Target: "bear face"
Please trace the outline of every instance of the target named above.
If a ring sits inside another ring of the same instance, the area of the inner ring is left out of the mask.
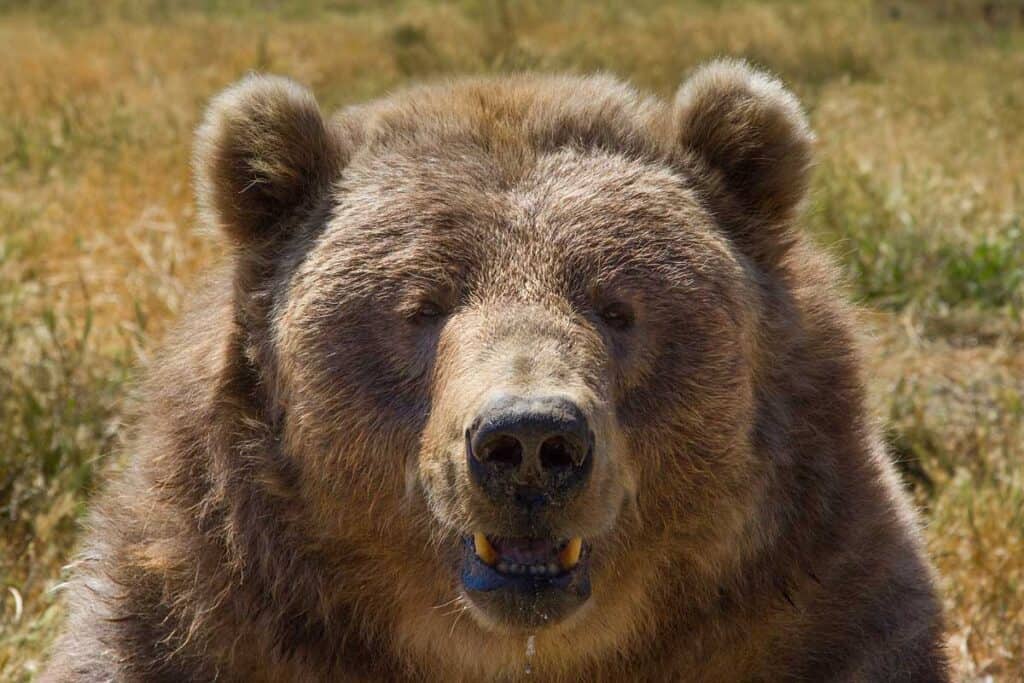
[[[591,570],[596,578],[613,559],[601,550],[644,540],[621,518],[633,516],[638,487],[675,468],[695,469],[694,459],[726,457],[750,420],[751,369],[745,354],[753,332],[743,268],[687,188],[661,168],[608,155],[554,151],[510,191],[494,182],[494,170],[456,157],[435,157],[436,167],[414,172],[414,163],[392,157],[352,167],[352,191],[345,196],[316,245],[294,275],[276,336],[285,367],[283,397],[304,422],[286,428],[318,483],[317,498],[346,500],[331,477],[353,459],[348,434],[365,435],[358,480],[346,475],[344,485],[366,486],[372,481],[409,482],[425,496],[438,533],[455,536],[438,559],[441,574],[458,564],[466,592],[495,624],[537,627],[539,619],[553,621],[588,596]],[[495,569],[513,558],[480,564],[473,553],[461,560],[451,555],[471,546],[475,533],[484,547],[528,538],[549,544],[532,564],[558,564],[556,577],[525,578]],[[412,201],[377,190],[398,166],[415,189]],[[570,570],[557,551],[574,537],[584,539],[582,560]],[[681,488],[650,505],[671,505],[671,496],[694,497],[687,487],[707,487],[703,476],[680,477]],[[512,452],[483,461],[479,449],[504,436]],[[522,420],[567,422],[577,418],[581,426],[555,424],[533,437]],[[372,417],[372,426],[345,423],[348,414]],[[511,422],[494,426],[494,437],[481,436],[489,421]],[[458,190],[468,179],[475,191],[468,196]],[[305,444],[325,444],[313,453]]]
[[[370,572],[400,582],[395,567],[415,557],[424,592],[446,598],[454,588],[484,630],[577,629],[594,610],[624,613],[654,599],[655,591],[616,590],[616,585],[657,586],[667,558],[688,544],[711,564],[739,534],[753,512],[760,464],[750,455],[760,319],[758,281],[771,272],[789,242],[789,222],[805,188],[811,138],[797,105],[775,82],[736,63],[717,63],[698,73],[668,109],[613,82],[526,77],[501,84],[479,81],[412,91],[404,102],[359,108],[326,122],[308,93],[283,79],[252,78],[219,98],[202,129],[197,157],[201,206],[234,239],[242,325],[252,329],[249,351],[265,377],[265,397],[324,545],[371,546]],[[365,515],[373,509],[403,511],[380,520]]]

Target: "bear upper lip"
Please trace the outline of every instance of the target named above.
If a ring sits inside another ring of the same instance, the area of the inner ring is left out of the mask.
[[[554,576],[573,569],[579,562],[583,547],[582,538],[577,536],[561,541],[523,537],[515,538],[490,537],[482,532],[476,532],[473,536],[474,552],[479,559],[503,574],[522,574],[540,576]]]

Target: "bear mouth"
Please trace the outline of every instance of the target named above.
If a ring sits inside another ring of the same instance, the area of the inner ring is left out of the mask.
[[[583,544],[581,537],[574,537],[557,543],[549,539],[515,538],[493,538],[481,533],[474,533],[473,538],[473,550],[478,559],[502,575],[511,577],[528,575],[543,578],[553,578],[573,570],[579,563],[582,556]]]
[[[589,548],[580,537],[557,539],[519,537],[512,538],[492,537],[480,532],[464,539],[463,563],[461,575],[462,585],[471,601],[495,622],[507,627],[534,628],[555,623],[567,616],[590,597]]]

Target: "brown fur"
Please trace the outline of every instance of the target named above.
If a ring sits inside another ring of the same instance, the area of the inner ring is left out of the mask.
[[[518,76],[416,88],[323,121],[309,93],[281,79],[251,77],[216,100],[199,134],[196,162],[200,206],[232,239],[230,267],[214,277],[153,368],[142,395],[130,465],[98,502],[70,590],[71,616],[45,680],[490,680],[525,676],[527,634],[505,628],[460,595],[456,567],[461,536],[514,524],[470,487],[459,449],[463,425],[493,386],[559,386],[589,411],[599,440],[592,480],[577,501],[537,522],[552,532],[580,534],[592,542],[593,595],[572,617],[537,631],[532,680],[743,680],[946,681],[939,608],[913,516],[866,411],[852,316],[836,295],[829,263],[792,228],[806,190],[813,140],[798,104],[777,82],[738,63],[720,61],[695,73],[670,107],[608,78]],[[628,303],[637,320],[627,333],[604,327],[601,306]],[[423,321],[416,312],[427,299],[446,316]]]

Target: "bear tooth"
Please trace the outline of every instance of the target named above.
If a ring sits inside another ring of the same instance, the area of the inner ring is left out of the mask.
[[[582,541],[581,537],[573,537],[568,542],[563,550],[559,554],[558,558],[561,564],[563,569],[571,569],[577,565],[581,556],[582,546]]]
[[[476,555],[485,563],[491,566],[495,564],[498,558],[497,553],[487,538],[485,534],[477,532],[473,536]]]
[[[549,574],[554,575],[559,572],[559,568],[557,564],[553,563],[548,563],[546,569]]]

